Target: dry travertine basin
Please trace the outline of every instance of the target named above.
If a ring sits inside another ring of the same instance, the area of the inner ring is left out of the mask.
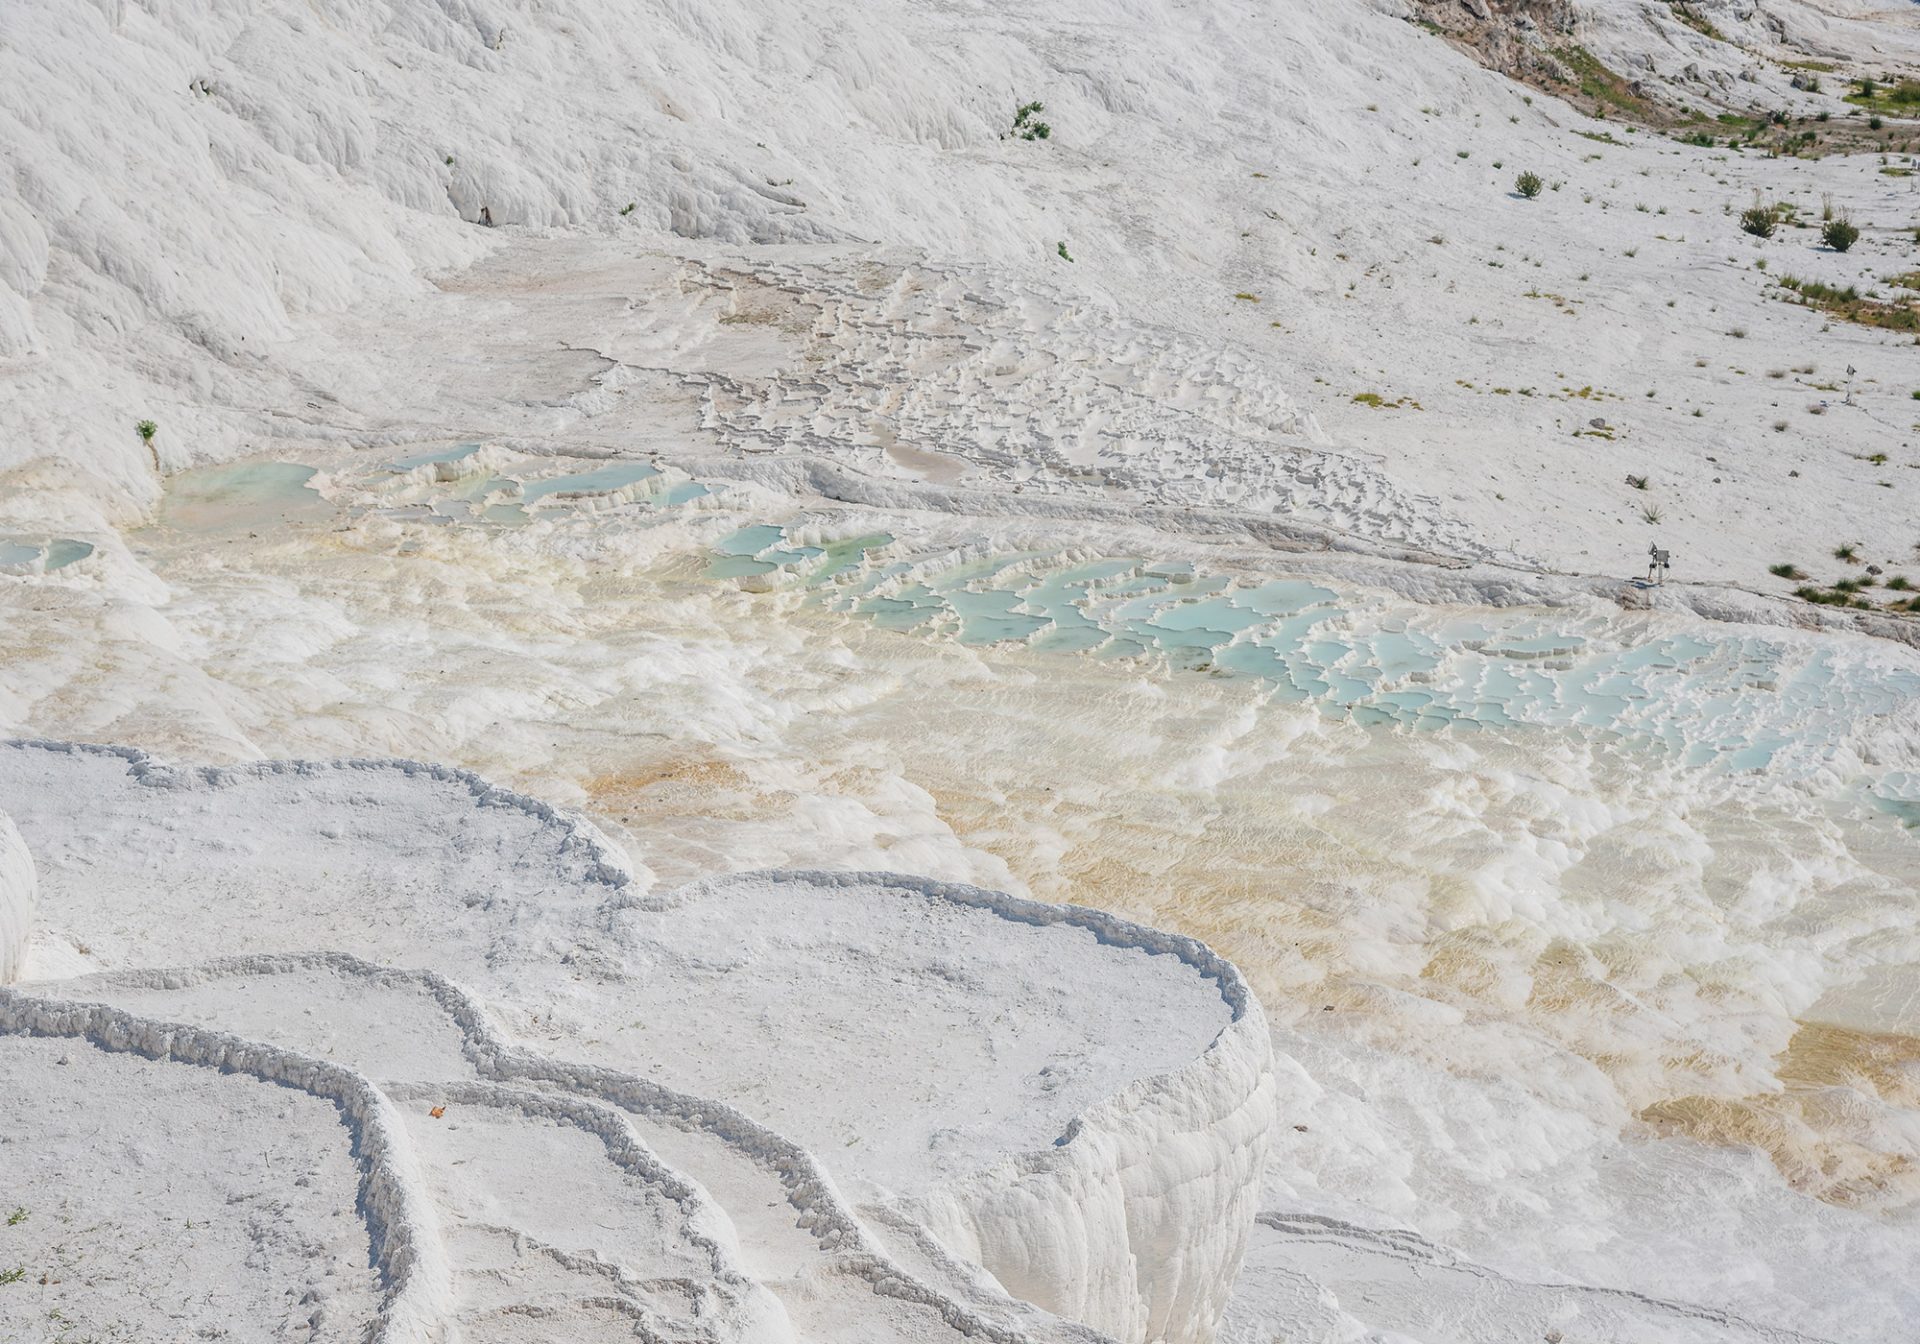
[[[390,1338],[491,1337],[520,1312],[587,1334],[620,1321],[697,1338],[943,1338],[973,1330],[1004,1338],[1093,1338],[1200,1340],[1212,1334],[1251,1226],[1273,1101],[1266,1024],[1235,970],[1198,944],[1097,913],[887,874],[759,873],[651,892],[588,824],[461,772],[404,762],[276,763],[225,769],[178,768],[118,750],[19,743],[0,749],[0,796],[36,861],[40,909],[21,984],[0,998],[4,1075],[29,1119],[13,1138],[36,1169],[69,1171],[90,1129],[71,1120],[89,1107],[145,1107],[164,1129],[242,1113],[235,1076],[284,1085],[279,1139],[310,1165],[353,1154],[360,1184],[314,1196],[351,1213],[382,1283],[378,1302],[335,1288],[307,1303],[326,1334],[359,1330],[369,1309]],[[146,1329],[138,1258],[78,1290],[53,1281],[6,1301]],[[275,1262],[239,1247],[230,1269],[195,1267],[218,1292],[270,1299],[289,1289]],[[157,1146],[137,1162],[191,1185],[223,1145],[180,1141]],[[222,1170],[234,1200],[293,1210],[270,1167]],[[33,1188],[34,1198],[78,1211],[124,1175],[108,1164],[77,1193]],[[114,1213],[129,1236],[166,1230],[167,1205],[133,1201]],[[84,1060],[84,1090],[41,1084]],[[15,1234],[18,1259],[37,1264],[49,1246]]]

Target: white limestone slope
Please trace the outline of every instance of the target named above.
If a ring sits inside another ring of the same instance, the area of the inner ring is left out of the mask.
[[[208,1033],[173,1032],[164,1058],[147,1048],[154,1040],[134,1031],[76,1036],[66,1030],[101,1014],[53,1006],[22,1035],[21,1001],[11,989],[0,994],[0,1112],[7,1120],[0,1146],[0,1274],[0,1339],[190,1339],[226,1334],[258,1339],[325,1340],[357,1338],[381,1306],[380,1269],[406,1267],[410,1249],[381,1201],[391,1192],[377,1130],[353,1117],[329,1088],[323,1063],[276,1078],[259,1055]],[[377,1241],[370,1226],[398,1235]]]
[[[1145,495],[1293,515],[1417,546],[1619,576],[1658,538],[1685,556],[1686,576],[1760,584],[1777,555],[1781,518],[1802,519],[1828,552],[1846,536],[1883,567],[1907,558],[1916,484],[1872,459],[1912,465],[1911,384],[1899,335],[1830,321],[1793,303],[1782,276],[1873,288],[1911,269],[1908,186],[1870,155],[1774,160],[1634,133],[1523,92],[1415,26],[1354,0],[1311,0],[1254,14],[1091,0],[955,16],[905,1],[597,5],[449,0],[140,4],[15,0],[0,18],[0,376],[0,467],[24,488],[0,499],[0,528],[109,534],[153,504],[159,472],[292,438],[361,444],[473,424],[477,408],[438,376],[429,351],[359,349],[361,332],[406,316],[463,339],[536,338],[512,365],[470,356],[559,449],[607,404],[659,391],[631,372],[585,387],[634,293],[596,294],[560,350],[512,310],[482,262],[505,250],[557,295],[590,275],[558,245],[597,235],[617,251],[728,252],[818,308],[813,343],[831,379],[717,382],[713,421],[690,447],[731,452],[973,449],[1006,494],[1035,461]],[[1580,7],[1576,33],[1631,78],[1695,61],[1706,38],[1667,16],[1610,0]],[[1842,255],[1798,227],[1763,242],[1739,232],[1737,214],[1756,191],[1814,220],[1826,199],[1862,224],[1862,240]],[[1758,109],[1848,116],[1836,94],[1789,90],[1786,67],[1714,42],[1757,82],[1726,77]],[[1864,60],[1898,63],[1912,33],[1904,19],[1852,14],[1826,37]],[[857,293],[861,263],[937,267],[894,312]],[[952,319],[989,337],[951,369],[930,336]],[[1043,98],[1054,134],[1042,143],[1008,135],[1012,106]],[[575,387],[552,399],[527,388],[529,372],[584,365]],[[654,345],[684,359],[712,334],[668,320]],[[1782,2],[1743,14],[1757,35],[1778,12],[1822,24],[1818,10]],[[1523,165],[1554,185],[1533,202],[1510,191]],[[1088,375],[1139,366],[1138,387]],[[132,428],[148,415],[161,426],[150,446]]]
[[[1244,1010],[1202,1059],[1173,1075],[1143,1081],[1077,1117],[1057,1147],[1014,1158],[921,1197],[911,1205],[954,1254],[987,1267],[1009,1291],[1120,1338],[1201,1344],[1213,1338],[1233,1284],[1219,1275],[1219,1265],[1241,1263],[1255,1210],[1274,1103],[1265,1019],[1243,988]]]
[[[4,811],[0,811],[0,985],[18,979],[23,966],[35,908],[36,880],[32,859],[25,842]]]
[[[119,1218],[87,1298],[58,1269],[0,1310],[79,1311],[96,1334],[152,1337],[249,1318],[398,1338],[1186,1339],[1458,1333],[1519,1343],[1582,1318],[1603,1336],[1659,1337],[1691,1300],[1706,1333],[1751,1319],[1873,1341],[1920,1315],[1900,1269],[1915,1217],[1910,821],[1920,764],[1906,665],[1810,631],[1785,657],[1681,618],[1837,623],[1768,566],[1835,580],[1844,542],[1887,577],[1912,568],[1920,501],[1911,334],[1851,325],[1794,303],[1787,276],[1894,293],[1914,264],[1910,152],[1800,160],[1640,133],[1511,85],[1379,3],[942,5],[883,0],[8,0],[0,3],[0,728],[272,765],[204,772],[98,749],[0,748],[0,796],[32,858],[0,836],[0,965],[7,1114],[29,1111],[33,1198]],[[809,608],[795,576],[688,582],[734,528],[772,522],[802,545],[887,533],[885,601],[935,575],[1135,553],[1189,565],[1200,541],[1338,552],[1311,573],[1380,589],[1300,613],[1312,694],[1393,696],[1403,717],[1370,727],[1129,656],[1086,678],[1020,647],[901,647]],[[1749,111],[1849,117],[1839,86],[1793,90],[1773,34],[1870,70],[1906,60],[1916,25],[1870,0],[1699,0],[1742,51],[1637,0],[1587,0],[1570,35],[1627,77],[1688,81]],[[163,1142],[112,1130],[131,1167],[189,1187],[240,1141],[222,1113],[278,1130],[272,1163],[234,1162],[240,1206],[184,1268],[115,1253],[173,1233],[161,1183],[120,1204],[87,1147],[89,1107],[161,1110]],[[1197,946],[913,877],[749,874],[654,898],[648,865],[679,880],[752,866],[890,868],[1106,904],[1231,945],[1297,1057],[1279,1137],[1260,1010]],[[724,491],[676,517],[619,494],[518,510],[526,488],[613,459],[697,476]],[[1509,733],[1441,726],[1408,639],[1460,618],[1446,658]],[[473,438],[494,483],[434,478],[523,523],[475,518],[379,464]],[[1604,743],[1612,703],[1677,746],[1779,761],[1735,782]],[[1752,239],[1737,218],[1755,194],[1863,225],[1844,255],[1801,226]],[[463,763],[632,826],[628,857],[583,823],[460,771],[383,755]],[[1866,1062],[1794,1083],[1792,1041],[1839,1026]],[[380,1270],[283,1302],[275,1275],[290,1259]],[[56,1255],[39,1214],[0,1234],[0,1270]],[[281,1230],[319,1202],[351,1224],[302,1257]],[[1650,543],[1673,547],[1682,587],[1626,591]],[[224,500],[169,472],[253,456]],[[291,1150],[319,1195],[262,1193]],[[1046,101],[1046,142],[1007,134],[1024,100]],[[1590,679],[1586,640],[1649,671]],[[164,1299],[169,1274],[216,1289],[209,1301]],[[1257,1200],[1252,1263],[1221,1316]]]
[[[180,1063],[277,1085],[337,1107],[348,1123],[359,1171],[358,1201],[379,1272],[389,1285],[380,1312],[380,1339],[427,1340],[441,1336],[433,1321],[443,1306],[445,1272],[409,1153],[393,1141],[398,1119],[389,1100],[357,1073],[330,1062],[219,1032],[145,1020],[101,1004],[64,1004],[17,990],[0,991],[0,1034],[38,1041],[76,1040],[105,1052]],[[98,1136],[83,1129],[56,1132],[40,1144],[18,1141],[26,1161],[73,1163]],[[137,1104],[120,1081],[103,1076],[72,1101],[75,1109],[124,1109]],[[161,1116],[163,1125],[191,1131],[229,1105],[217,1099],[190,1095],[182,1100],[177,1114]],[[209,1148],[168,1153],[172,1179],[186,1185],[205,1178]],[[266,1172],[258,1187],[241,1192],[240,1199],[273,1198],[285,1179]],[[196,1286],[209,1298],[232,1294],[232,1283],[210,1275]],[[157,1286],[123,1271],[123,1296],[144,1296]],[[129,1212],[126,1201],[105,1190],[88,1193],[123,1219]],[[9,1069],[29,1070],[37,1056],[9,1049]],[[24,1092],[38,1092],[44,1084],[30,1072]],[[296,1132],[311,1141],[314,1126],[296,1125]],[[70,1295],[46,1294],[56,1310]],[[95,1168],[95,1183],[112,1173]],[[50,1061],[65,1068],[67,1056]]]
[[[324,421],[326,403],[274,365],[271,348],[309,319],[372,293],[424,291],[421,273],[475,260],[492,246],[480,223],[541,229],[582,227],[761,243],[866,238],[876,226],[931,242],[985,236],[1011,213],[1038,224],[1046,212],[992,166],[932,152],[995,143],[1012,87],[1040,82],[1041,59],[1031,40],[950,30],[896,4],[888,17],[844,2],[813,8],[756,3],[524,6],[490,0],[333,0],[323,5],[202,0],[179,6],[22,0],[0,11],[0,141],[0,360],[19,359],[23,384],[54,420],[52,438],[0,447],[0,469],[49,455],[80,466],[120,496],[150,500],[149,455],[129,438],[125,399],[155,408],[167,432],[154,445],[164,465],[238,450],[244,430],[218,409],[243,382],[264,375],[283,389],[288,423]],[[910,50],[887,17],[919,27],[919,51]]]
[[[261,1079],[332,1103],[352,1134],[367,1236],[385,1289],[373,1324],[382,1340],[489,1338],[528,1313],[584,1340],[620,1327],[663,1339],[1210,1339],[1243,1251],[1264,1163],[1272,1096],[1265,1023],[1236,971],[1198,944],[1088,911],[885,874],[756,873],[657,894],[583,822],[459,772],[388,761],[180,770],[128,751],[23,743],[0,747],[0,796],[41,861],[45,904],[28,984],[0,992],[0,1055],[28,1089],[46,1060],[18,1046],[35,1038]],[[120,1105],[120,1075],[101,1067],[89,1104]],[[72,1160],[57,1130],[26,1145],[27,1157]],[[212,1082],[170,1074],[190,1113]],[[108,1298],[137,1327],[133,1283]],[[301,1119],[302,1142],[324,1147],[327,1127]],[[195,1154],[181,1150],[174,1179],[191,1179]]]

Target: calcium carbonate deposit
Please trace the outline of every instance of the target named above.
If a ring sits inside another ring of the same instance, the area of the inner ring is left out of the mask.
[[[766,0],[11,0],[0,7],[0,1340],[1141,1344],[1881,1344],[1920,1324],[1920,26],[1875,0],[1302,0],[1286,5]]]

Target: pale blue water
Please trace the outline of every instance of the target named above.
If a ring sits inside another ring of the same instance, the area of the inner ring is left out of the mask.
[[[53,572],[84,559],[93,554],[95,548],[89,543],[71,539],[53,539],[46,547],[45,568],[47,572]]]
[[[755,576],[789,568],[805,575],[808,587],[832,582],[836,576],[859,568],[868,552],[890,545],[892,538],[883,532],[844,539],[821,546],[787,544],[783,528],[757,524],[728,535],[713,547],[719,555],[704,570],[706,578],[725,578]],[[817,559],[820,564],[809,567]]]
[[[721,540],[715,548],[719,555],[704,571],[706,577],[718,579],[755,576],[775,572],[783,562],[774,558],[778,544],[784,539],[783,529],[777,526],[757,525],[740,530]],[[762,559],[762,552],[774,553]]]
[[[486,500],[494,496],[504,496],[518,493],[518,483],[508,478],[493,474],[473,476],[452,485],[446,498],[450,501],[471,503]]]
[[[892,543],[893,538],[887,533],[875,533],[826,543],[822,550],[823,563],[811,571],[808,577],[809,586],[836,581],[841,575],[855,573],[863,566],[869,553],[883,548]]]
[[[1296,580],[1273,580],[1245,590],[1235,596],[1240,604],[1264,615],[1273,616],[1287,615],[1314,607],[1332,605],[1338,599],[1334,591],[1315,584]]]
[[[771,525],[756,525],[738,531],[717,543],[715,549],[725,556],[753,556],[778,544],[785,538],[783,528]]]
[[[822,554],[821,548],[804,546],[789,548],[775,548],[764,551],[757,558],[778,568],[797,564]]]
[[[656,469],[645,463],[621,461],[590,471],[546,478],[525,483],[521,488],[520,503],[530,505],[551,496],[608,493],[660,475]]]
[[[938,616],[945,609],[940,603],[924,600],[930,596],[924,588],[918,585],[910,585],[895,597],[875,597],[864,599],[856,609],[871,616],[883,627],[901,631],[909,630]]]
[[[470,471],[457,480],[439,483],[440,493],[425,504],[428,514],[419,513],[420,504],[409,487],[408,501],[382,511],[389,516],[439,522],[477,522],[514,527],[529,522],[537,511],[551,512],[580,499],[606,495],[661,478],[662,473],[650,463],[626,460],[607,463],[591,469],[525,481],[491,472]],[[684,479],[666,487],[651,486],[631,501],[638,510],[662,510],[683,506],[725,488]],[[431,464],[461,462],[477,454],[483,444],[468,443],[396,459],[385,466],[387,472],[404,472]],[[378,484],[375,478],[362,478],[367,484]]]
[[[925,569],[908,559],[866,563],[867,541],[832,543],[822,551],[788,545],[781,527],[757,524],[727,537],[709,574],[762,573],[821,555],[836,582],[816,588],[825,604],[897,631],[929,632],[979,646],[1022,641],[1034,649],[1091,653],[1100,659],[1157,658],[1258,683],[1276,699],[1317,704],[1330,715],[1362,724],[1457,732],[1534,727],[1621,737],[1669,751],[1687,764],[1736,773],[1772,768],[1792,756],[1795,770],[1818,769],[1829,748],[1868,719],[1920,702],[1920,668],[1836,673],[1832,648],[1731,632],[1726,636],[1634,632],[1652,621],[1532,609],[1464,616],[1411,603],[1395,609],[1303,579],[1237,580],[1228,575],[1197,573],[1190,564],[1120,556],[1063,564],[1033,552],[980,556],[955,567]]]
[[[1904,771],[1894,771],[1883,777],[1867,790],[1868,801],[1879,810],[1898,819],[1907,828],[1920,829],[1920,775]]]
[[[268,528],[295,520],[331,517],[331,508],[308,484],[317,473],[313,467],[288,462],[251,462],[193,469],[170,476],[165,481],[159,517],[162,524],[172,528],[213,533]]]
[[[1425,732],[1543,728],[1644,742],[1691,764],[1732,772],[1819,769],[1861,722],[1894,712],[1920,699],[1920,670],[1897,667],[1868,674],[1855,659],[1840,671],[1828,646],[1741,633],[1673,632],[1646,618],[1530,608],[1448,610],[1337,588],[1298,577],[1249,577],[1202,571],[1189,561],[1120,555],[1071,561],[1043,551],[986,552],[952,565],[950,552],[903,556],[894,537],[876,532],[813,545],[796,544],[778,524],[739,527],[718,543],[704,574],[718,581],[785,573],[812,600],[887,628],[984,646],[1008,643],[1111,660],[1143,659],[1243,679],[1276,700],[1310,704],[1334,718]],[[616,491],[660,475],[652,466],[630,460],[526,484],[491,475],[453,483],[428,520],[476,519],[505,526],[527,522],[530,503],[552,509],[563,495]],[[242,501],[243,512],[305,494],[310,471],[292,463],[200,472],[192,494],[197,501]],[[639,522],[724,487],[684,480],[636,500]],[[473,445],[395,462],[451,461]]]
[[[961,617],[959,635],[962,642],[973,645],[988,645],[1013,640],[1024,640],[1052,624],[1047,617],[1018,613],[1012,609],[1022,600],[1017,593],[992,590],[981,592],[960,590],[944,594],[945,603]]]
[[[1026,609],[1046,618],[1050,625],[1034,637],[1034,647],[1063,652],[1094,650],[1107,640],[1109,633],[1074,600],[1087,584],[1095,584],[1125,573],[1132,567],[1130,561],[1112,560],[1077,566],[1045,575],[1024,593]]]

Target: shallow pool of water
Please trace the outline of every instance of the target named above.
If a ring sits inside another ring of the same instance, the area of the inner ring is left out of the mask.
[[[793,546],[781,526],[758,523],[720,541],[708,574],[716,578],[758,576],[824,553],[822,602],[895,631],[913,631],[974,645],[1024,643],[1037,650],[1090,653],[1102,659],[1159,657],[1176,668],[1200,668],[1261,683],[1278,700],[1319,703],[1325,712],[1360,723],[1425,732],[1530,726],[1620,737],[1657,746],[1690,765],[1737,773],[1771,768],[1786,754],[1798,753],[1804,768],[1817,768],[1823,747],[1866,716],[1888,714],[1920,697],[1920,674],[1892,672],[1837,681],[1826,655],[1814,646],[1731,635],[1724,640],[1641,629],[1653,622],[1531,610],[1466,618],[1410,603],[1396,609],[1299,579],[1247,580],[1197,571],[1191,564],[1124,557],[1067,563],[1028,551],[969,557],[956,566],[936,552],[869,563],[866,538],[815,548]]]
[[[219,533],[256,530],[301,521],[315,521],[333,516],[331,506],[308,484],[317,475],[314,468],[291,462],[245,462],[193,469],[166,477],[158,518],[160,525],[174,530]]]
[[[636,462],[619,462],[589,471],[539,479],[523,483],[519,499],[523,506],[532,506],[543,500],[610,493],[655,477],[660,473],[649,464]]]
[[[93,554],[95,548],[89,543],[72,539],[56,538],[49,542],[46,548],[44,565],[47,572],[54,572],[84,559]]]

